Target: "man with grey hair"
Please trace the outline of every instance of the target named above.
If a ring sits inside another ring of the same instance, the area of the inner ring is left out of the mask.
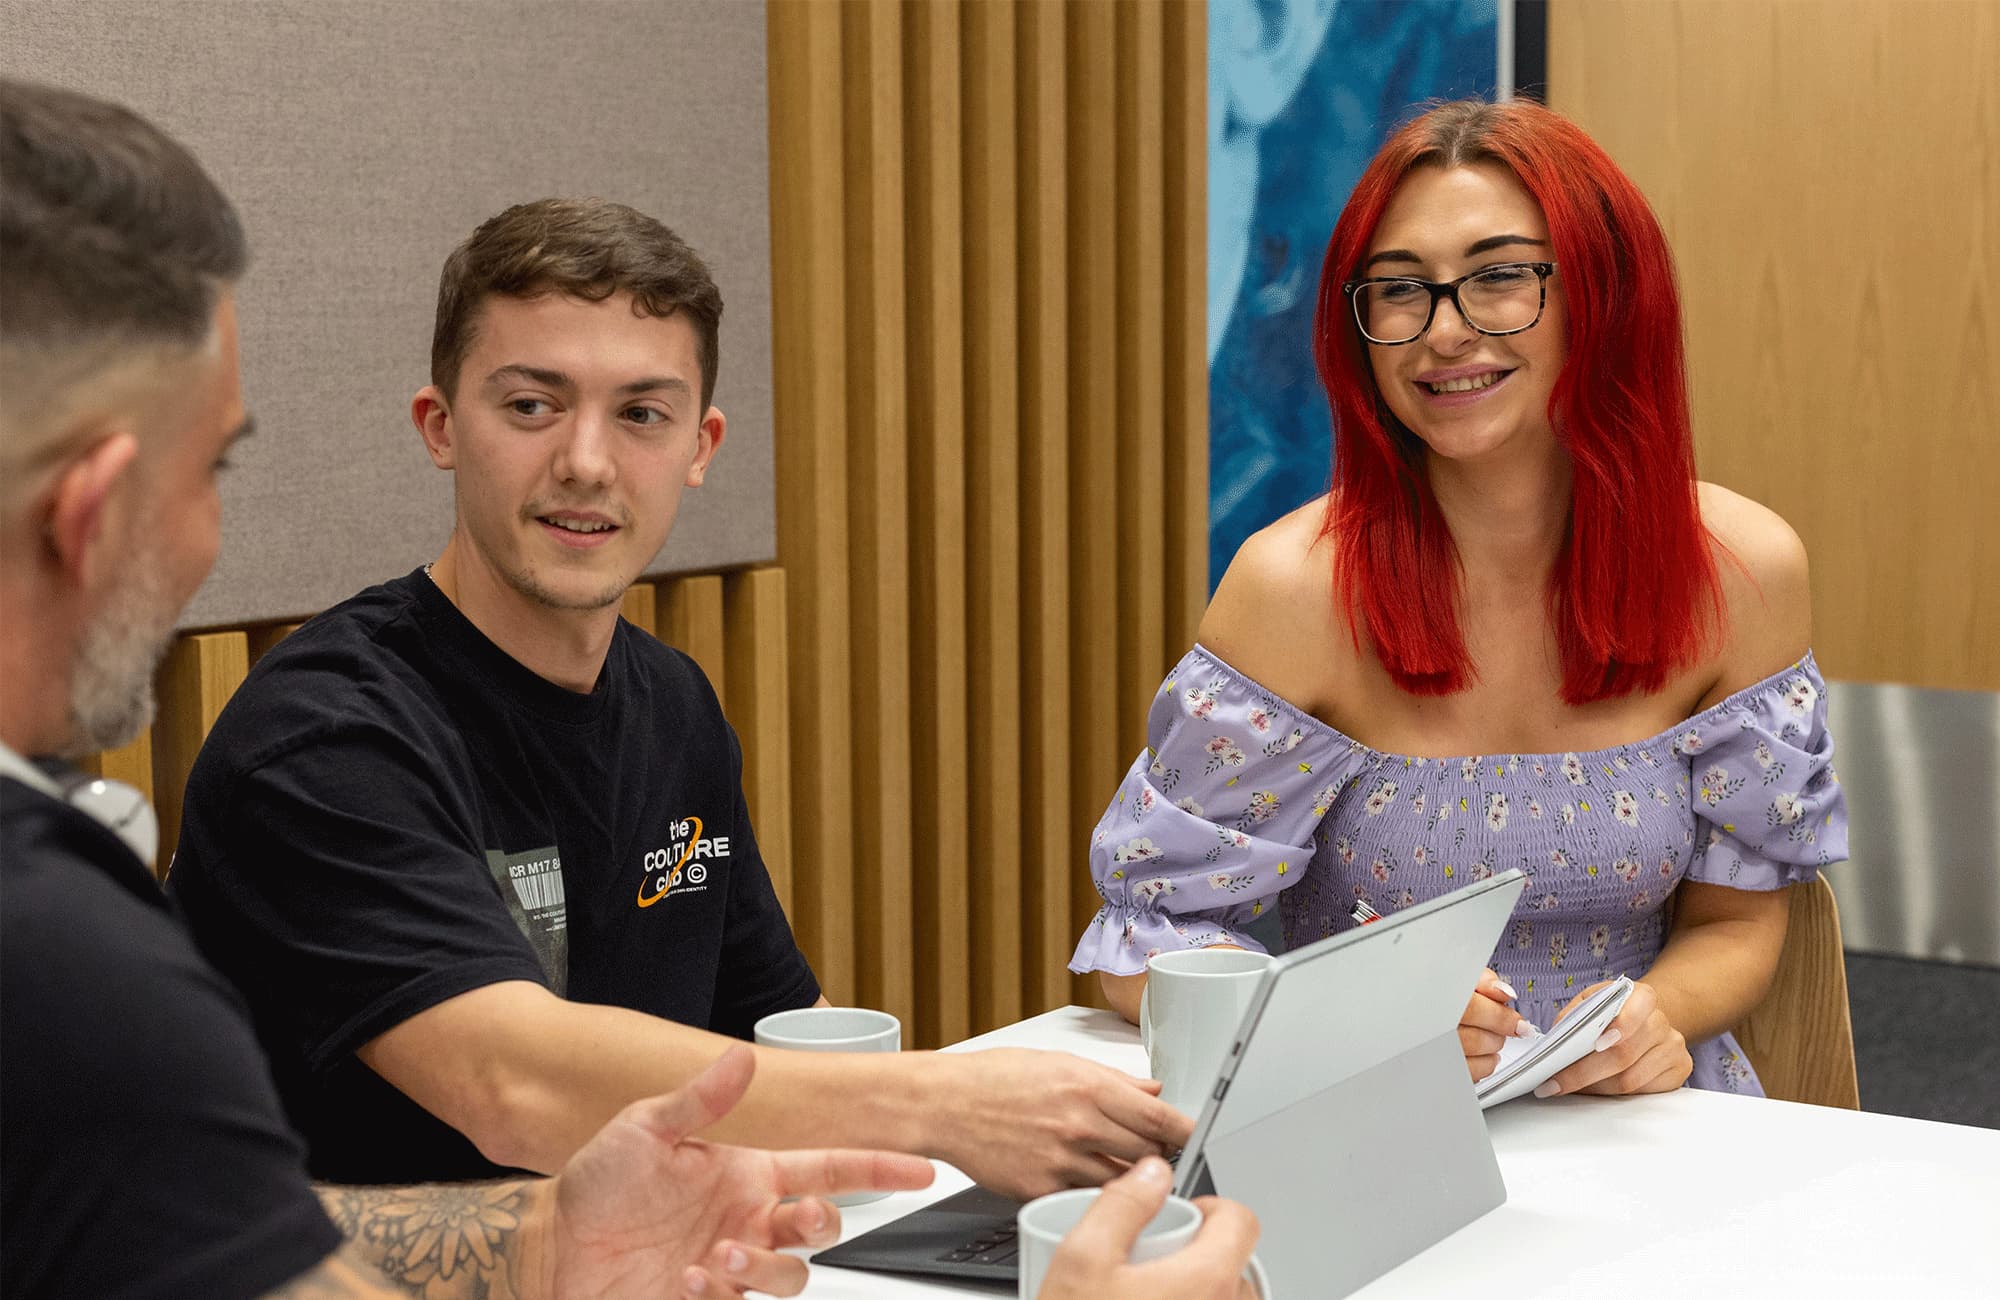
[[[821,1195],[842,1188],[917,1188],[931,1179],[921,1158],[862,1152],[761,1152],[687,1140],[722,1117],[748,1087],[755,1059],[740,1048],[677,1091],[628,1106],[555,1176],[450,1186],[313,1188],[239,995],[202,961],[137,853],[65,793],[61,766],[25,755],[74,755],[124,742],[150,719],[152,673],[181,609],[213,564],[219,541],[218,478],[229,448],[250,430],[239,386],[234,284],[247,262],[244,238],[230,204],[182,147],[128,111],[77,94],[0,79],[0,690],[0,1194],[0,1294],[27,1297],[372,1297],[439,1293],[542,1297],[798,1291],[806,1266],[779,1248],[831,1241],[839,1219]]]

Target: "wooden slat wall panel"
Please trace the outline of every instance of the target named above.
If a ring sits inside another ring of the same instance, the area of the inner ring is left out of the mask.
[[[854,572],[870,576],[852,589],[854,626],[874,631],[853,653],[853,769],[865,776],[854,784],[857,1000],[915,1024],[915,864],[912,783],[909,477],[905,249],[903,11],[896,5],[851,5],[843,8],[845,145],[848,193],[846,278],[851,555]]]
[[[972,905],[976,919],[971,935],[972,1022],[982,1028],[1018,1020],[1021,1011],[1022,899],[1022,837],[1018,834],[1022,751],[1019,512],[1017,250],[1015,10],[1006,4],[974,3],[966,7],[962,60],[964,93],[966,442],[970,468],[968,574],[970,746],[967,818]]]
[[[621,615],[625,620],[650,633],[658,635],[661,630],[658,621],[658,593],[651,583],[639,582],[628,588],[622,600]]]
[[[724,705],[744,750],[743,783],[760,849],[781,905],[792,914],[792,865],[790,745],[787,688],[786,579],[782,569],[766,568],[738,572],[725,579],[725,637],[728,691]]]
[[[1205,10],[1165,0],[1078,4],[865,0],[834,7],[777,0],[769,5],[780,557],[790,588],[795,895],[808,950],[836,1002],[852,995],[907,1016],[906,1043],[927,1047],[1080,997],[1095,1000],[1095,980],[1071,980],[1063,965],[1098,902],[1085,871],[1087,839],[1124,766],[1143,743],[1143,715],[1159,677],[1186,646],[1206,595],[1206,386],[1203,318]]]
[[[1164,234],[1164,417],[1166,486],[1165,541],[1166,640],[1159,652],[1162,664],[1174,663],[1193,641],[1208,595],[1208,384],[1206,342],[1206,109],[1207,31],[1204,6],[1178,3],[1167,5],[1164,92],[1167,102],[1163,133],[1165,160],[1161,188]]]
[[[727,662],[724,647],[724,582],[720,575],[691,575],[663,581],[658,586],[656,623],[650,625],[660,639],[688,654],[704,670],[720,698],[726,699]]]
[[[1119,626],[1117,504],[1124,488],[1118,466],[1117,357],[1118,345],[1117,246],[1120,233],[1117,206],[1116,5],[1081,3],[1066,7],[1071,98],[1068,116],[1069,330],[1073,364],[1068,372],[1072,418],[1068,442],[1075,490],[1070,494],[1070,663],[1073,742],[1070,756],[1073,787],[1070,865],[1072,916],[1087,915],[1096,902],[1094,887],[1083,870],[1082,848],[1113,785],[1121,753],[1137,745],[1119,726],[1118,644],[1129,631]],[[1072,998],[1083,1001],[1095,993],[1095,978],[1084,976],[1072,980]]]
[[[774,396],[780,565],[787,573],[788,623],[797,652],[790,656],[794,924],[830,1001],[851,1004],[857,991],[854,915],[852,716],[846,385],[845,261],[849,253],[843,161],[843,6],[779,0],[767,9],[774,354]]]
[[[178,839],[185,783],[201,745],[227,701],[249,672],[248,635],[238,630],[183,636],[174,642],[156,676],[158,711],[151,733],[154,764],[153,801],[159,818],[161,859],[155,866],[164,874]]]
[[[1163,43],[1161,0],[1131,0],[1114,8],[1118,19],[1116,87],[1116,212],[1142,214],[1117,238],[1116,435],[1119,486],[1115,558],[1111,569],[1119,630],[1115,741],[1143,735],[1146,710],[1159,680],[1165,631],[1165,591],[1161,582],[1142,580],[1140,574],[1158,570],[1165,558],[1164,329],[1163,157],[1161,91]]]
[[[1817,656],[1830,676],[1946,688],[2000,690],[2000,455],[2000,324],[2000,94],[2000,5],[1939,0],[1598,0],[1549,6],[1551,105],[1575,118],[1627,170],[1657,209],[1675,252],[1684,302],[1698,463],[1702,474],[1771,506],[1797,529],[1810,554]]]
[[[1067,1001],[1071,981],[1064,967],[1075,939],[1071,900],[1077,853],[1072,807],[1093,801],[1087,790],[1079,800],[1072,791],[1069,656],[1069,341],[1067,287],[1067,67],[1065,19],[1057,5],[1028,4],[1018,9],[1018,196],[1020,201],[1018,442],[1021,456],[1023,675],[1018,695],[1023,721],[1020,824],[1023,849],[1025,941],[1021,982],[1026,1011],[1040,1011]]]
[[[922,1041],[954,1042],[970,1033],[969,902],[968,781],[966,535],[965,355],[959,10],[949,3],[913,0],[905,7],[905,127],[909,158],[908,211],[911,458],[913,703],[923,722],[914,732],[916,769],[927,774],[932,796],[914,800],[918,1029]]]

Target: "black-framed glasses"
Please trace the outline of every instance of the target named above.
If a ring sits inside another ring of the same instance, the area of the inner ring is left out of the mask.
[[[1367,342],[1392,347],[1417,341],[1430,329],[1440,300],[1449,298],[1465,323],[1476,332],[1494,337],[1523,332],[1538,323],[1546,302],[1546,280],[1558,268],[1554,262],[1516,262],[1486,267],[1445,284],[1412,277],[1375,277],[1349,281],[1341,287],[1350,300],[1357,325]]]

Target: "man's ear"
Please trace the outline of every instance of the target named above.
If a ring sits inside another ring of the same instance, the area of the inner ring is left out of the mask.
[[[690,466],[686,482],[686,486],[699,487],[702,483],[707,469],[723,442],[726,432],[726,418],[720,409],[711,405],[704,414],[698,429],[698,444],[696,454]]]
[[[448,399],[436,385],[426,385],[412,398],[411,417],[434,464],[441,469],[455,469],[454,433]]]
[[[106,544],[106,519],[117,512],[114,496],[121,483],[129,484],[136,476],[137,439],[131,432],[117,431],[101,437],[60,471],[47,491],[45,537],[48,554],[69,581],[86,588],[97,584],[123,548]]]

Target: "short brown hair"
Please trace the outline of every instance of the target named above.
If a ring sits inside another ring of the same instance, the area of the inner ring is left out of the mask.
[[[718,366],[718,334],[723,302],[708,269],[692,248],[660,222],[626,205],[595,198],[541,200],[513,206],[483,223],[447,257],[441,277],[433,340],[431,382],[450,396],[473,340],[479,307],[489,295],[531,298],[554,292],[594,302],[625,291],[645,314],[662,318],[681,313],[693,327],[701,376],[701,399],[704,412],[712,399]]]

